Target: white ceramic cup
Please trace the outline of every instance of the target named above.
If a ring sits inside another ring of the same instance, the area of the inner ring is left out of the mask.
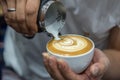
[[[48,51],[48,47],[47,49],[48,53],[53,56],[54,56],[58,59],[63,59],[75,73],[80,73],[84,71],[89,65],[93,57],[94,53],[94,42],[90,39],[86,37],[82,36],[82,37],[86,38],[91,41],[92,45],[92,48],[87,52],[79,55],[73,56],[64,56],[57,54],[54,53],[49,50]],[[66,34],[69,35],[75,35],[80,36],[82,35],[72,34]]]

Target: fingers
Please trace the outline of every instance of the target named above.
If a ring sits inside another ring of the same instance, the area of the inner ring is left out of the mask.
[[[46,53],[44,53],[43,56],[44,56],[44,60],[45,66],[47,70],[53,79],[54,77],[54,80],[64,80],[64,79],[61,75],[58,70],[57,63],[57,59],[56,61],[55,57],[51,57]]]
[[[85,74],[83,75],[79,75],[73,72],[63,60],[57,60],[55,59],[57,58],[53,57],[50,56],[46,53],[43,54],[44,58],[44,63],[46,68],[48,72],[54,80],[88,80],[88,78]]]
[[[18,32],[20,32],[18,28],[17,27],[16,19],[16,15],[15,11],[11,12],[7,12],[9,11],[6,9],[10,9],[13,8],[11,9],[16,8],[16,7],[15,3],[16,4],[15,0],[2,0],[0,1],[3,9],[3,13],[7,24],[11,26],[13,27],[11,28],[13,28]]]
[[[58,63],[59,68],[58,66],[58,68],[61,74],[64,78],[66,80],[88,80],[88,78],[85,74],[81,75],[74,73],[69,67],[67,63],[62,60],[59,60]]]
[[[55,57],[51,57],[47,55],[43,55],[44,57],[44,62],[47,69],[50,74],[53,78],[53,79],[58,80],[100,80],[103,75],[107,69],[109,65],[109,61],[107,57],[105,56],[103,52],[98,49],[95,49],[95,54],[93,58],[93,61],[92,61],[90,66],[89,66],[87,70],[80,74],[77,74],[72,71],[66,63],[67,62],[65,62],[62,60],[56,60]]]
[[[38,31],[37,28],[38,30],[37,26],[36,22],[37,22],[38,8],[39,9],[40,0],[28,0],[26,4],[26,23],[28,27],[30,32],[34,34],[35,33]],[[31,5],[33,6],[30,6]]]
[[[109,65],[109,60],[108,59],[103,52],[98,49],[95,49],[95,54],[93,59],[93,63],[95,63],[91,66],[90,70],[93,76],[96,77],[102,77],[102,76],[105,72],[107,69]]]
[[[6,0],[8,8],[16,8],[15,3],[16,5],[16,1],[14,0]]]
[[[7,4],[5,0],[0,0],[0,2],[2,6],[3,13],[6,14],[7,12]]]
[[[18,28],[19,28],[21,33],[25,34],[29,34],[29,32],[25,22],[25,10],[26,4],[26,0],[16,0],[16,21],[17,19]]]
[[[4,16],[5,14],[5,19],[8,25],[9,25],[18,32],[24,34],[26,34],[32,36],[36,33],[38,28],[37,27],[37,17],[40,1],[41,0],[1,0],[1,4],[3,8]],[[14,9],[17,11],[7,11],[7,9]]]
[[[12,11],[12,12],[7,11],[7,13],[5,15],[5,19],[8,25],[12,26],[12,28],[16,30],[17,32],[21,32],[20,31],[19,27],[17,27],[16,16],[16,11]],[[7,9],[11,9],[12,8],[16,9],[16,0],[6,0],[7,5]]]

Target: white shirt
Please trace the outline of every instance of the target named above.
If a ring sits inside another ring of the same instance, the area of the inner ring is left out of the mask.
[[[91,38],[94,42],[97,48],[104,49],[106,48],[109,32],[110,29],[117,24],[119,25],[120,21],[120,0],[62,0],[67,9],[67,17],[65,26],[60,33],[65,34],[71,33],[70,34],[74,33],[75,34],[86,35]],[[5,43],[4,60],[5,58],[6,65],[13,67],[18,73],[19,75],[23,76],[29,80],[50,80],[50,76],[49,75],[45,69],[43,63],[42,52],[46,51],[45,47],[47,42],[50,38],[44,33],[37,33],[34,39],[29,40],[25,38],[20,34],[15,32],[14,30],[9,27],[6,34]]]

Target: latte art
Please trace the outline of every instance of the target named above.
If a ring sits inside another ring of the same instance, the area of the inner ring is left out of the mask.
[[[86,40],[78,38],[72,36],[68,38],[63,38],[62,40],[58,41],[54,41],[52,45],[53,45],[53,47],[59,50],[69,52],[73,52],[84,49],[87,45],[88,45]]]
[[[82,54],[87,52],[92,48],[92,44],[91,41],[84,37],[75,35],[67,35],[63,36],[60,36],[61,39],[60,40],[56,40],[52,39],[52,40],[48,42],[47,46],[48,50],[56,54],[68,56],[72,56]]]

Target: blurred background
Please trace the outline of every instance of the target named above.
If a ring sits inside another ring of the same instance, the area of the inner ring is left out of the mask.
[[[1,80],[2,72],[3,67],[4,69],[4,65],[3,54],[4,46],[4,38],[6,30],[6,24],[3,16],[1,4],[0,6],[0,80]]]

